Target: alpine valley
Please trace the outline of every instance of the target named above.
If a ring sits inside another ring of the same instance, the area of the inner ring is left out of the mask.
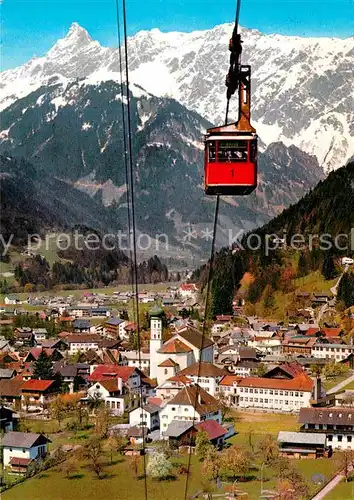
[[[1,165],[5,182],[12,185],[14,201],[17,187],[25,193],[27,184],[32,189],[26,214],[37,202],[47,227],[70,227],[82,224],[100,231],[116,232],[127,228],[127,210],[122,111],[126,106],[126,99],[121,98],[118,49],[101,47],[75,22],[65,38],[61,39],[45,56],[33,59],[23,66],[2,72],[0,152],[4,155]],[[224,78],[228,63],[227,44],[232,25],[222,25],[208,31],[188,33],[141,32],[128,40],[131,82],[132,142],[135,171],[136,219],[138,231],[152,236],[164,233],[169,237],[169,248],[163,248],[164,256],[176,257],[180,254],[191,262],[204,257],[210,245],[207,235],[212,226],[214,200],[205,196],[203,189],[203,135],[208,127],[221,122],[225,104]],[[265,35],[252,30],[243,30],[247,41],[244,47],[243,60],[252,65],[254,122],[263,145],[259,158],[259,186],[256,193],[246,198],[224,198],[219,218],[218,245],[225,245],[241,229],[246,231],[264,224],[299,199],[325,176],[324,171],[342,166],[354,153],[353,86],[354,39],[311,39]],[[154,244],[151,253],[160,253]],[[24,159],[15,162],[11,157]]]

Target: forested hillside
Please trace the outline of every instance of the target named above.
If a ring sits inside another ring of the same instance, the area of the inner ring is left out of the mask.
[[[258,250],[252,250],[247,246],[251,235],[244,236],[241,242],[232,249],[224,249],[216,254],[213,270],[212,287],[212,315],[231,312],[235,293],[249,304],[262,303],[264,312],[271,313],[274,306],[276,293],[290,293],[312,280],[312,286],[322,286],[325,291],[329,290],[333,280],[337,279],[345,268],[340,265],[341,257],[354,255],[351,239],[351,229],[354,225],[353,201],[354,197],[354,162],[331,173],[325,181],[321,181],[316,187],[296,204],[285,210],[268,224],[253,232],[253,238],[258,238],[262,245]],[[354,304],[354,275],[349,269],[343,278],[338,291],[338,302],[341,307],[348,307]],[[207,265],[197,271],[193,278],[199,280],[203,288],[207,279]],[[293,313],[292,304],[288,305],[288,310],[283,312],[289,316]]]

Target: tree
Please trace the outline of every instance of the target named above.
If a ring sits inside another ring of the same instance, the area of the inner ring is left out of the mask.
[[[298,263],[297,273],[299,277],[302,277],[307,275],[309,271],[308,254],[304,253],[306,252],[301,252],[300,255]]]
[[[354,451],[352,450],[344,450],[344,452],[340,453],[337,460],[338,465],[338,469],[343,471],[345,477],[347,482],[354,466]]]
[[[267,465],[271,465],[278,459],[279,455],[279,449],[278,444],[274,437],[270,434],[267,434],[258,444],[257,453],[260,457],[262,462]]]
[[[322,266],[322,270],[321,270],[323,277],[324,275],[325,280],[329,280],[333,279],[338,275],[333,257],[330,252],[326,251],[325,254]]]
[[[139,456],[135,454],[129,457],[129,467],[133,472],[135,477],[137,477],[138,473],[139,463]]]
[[[73,383],[73,390],[74,392],[78,392],[80,388],[80,386],[85,385],[85,380],[80,375],[76,375],[74,378]]]
[[[209,451],[212,446],[210,442],[208,434],[204,431],[198,431],[196,437],[196,443],[195,452],[198,457],[200,461],[203,461],[206,457]]]
[[[35,379],[46,380],[53,380],[54,378],[52,366],[52,363],[50,359],[45,353],[46,352],[42,351],[41,352],[37,360],[34,364],[33,378]]]
[[[74,413],[76,421],[76,425],[80,430],[84,424],[85,423],[87,423],[89,417],[87,409],[82,405],[80,401],[76,401],[72,406]]]
[[[265,377],[263,376],[267,373],[267,369],[264,363],[260,363],[257,368],[256,373],[257,376],[260,377]]]
[[[29,406],[30,408],[31,402],[30,397],[27,395],[26,394],[23,398],[24,401],[24,405],[27,413],[29,410]]]
[[[149,459],[147,464],[146,471],[147,475],[153,478],[162,480],[167,478],[170,474],[172,469],[172,464],[163,453],[157,452],[152,455]]]
[[[234,445],[224,451],[222,456],[222,460],[223,466],[231,471],[235,480],[237,474],[245,475],[250,466],[250,455],[246,451],[239,447]]]
[[[254,454],[254,448],[255,448],[253,439],[254,437],[254,433],[252,429],[248,432],[248,441],[249,447],[251,451],[252,454]]]
[[[106,438],[108,435],[109,426],[110,422],[110,409],[104,406],[98,409],[95,421],[95,430],[98,435],[102,438]]]
[[[219,392],[217,397],[216,397],[219,409],[221,410],[222,418],[223,421],[231,411],[228,400],[226,396],[223,392]]]
[[[65,417],[66,414],[68,409],[66,403],[60,395],[58,395],[52,402],[50,405],[50,412],[53,419],[57,420],[59,428],[61,427],[61,423]]]
[[[321,375],[323,371],[323,367],[321,365],[317,364],[311,364],[310,367],[311,375],[317,377],[321,376]]]
[[[221,463],[219,454],[213,446],[207,452],[206,456],[203,463],[201,471],[202,471],[202,475],[207,477],[212,480],[216,481],[218,476],[221,468]]]
[[[95,392],[93,396],[89,396],[87,403],[88,407],[91,412],[95,413],[96,410],[103,406],[104,403],[103,400],[99,394],[96,393]]]
[[[75,456],[73,456],[66,460],[61,464],[60,469],[61,473],[68,479],[70,479],[74,473],[78,470],[78,462]]]
[[[117,451],[121,454],[122,454],[127,443],[127,440],[125,436],[123,436],[119,429],[114,429],[110,434],[109,440],[112,448],[116,451]]]
[[[342,277],[339,284],[337,297],[339,300],[344,302],[346,309],[354,305],[354,273],[350,272],[345,272]]]
[[[263,307],[265,312],[266,312],[273,308],[275,304],[274,294],[274,290],[270,284],[267,284],[263,293]]]
[[[103,467],[102,459],[103,453],[102,445],[101,444],[101,440],[96,437],[90,439],[86,446],[82,449],[82,457],[87,460],[90,468],[96,475],[100,480],[101,474]]]
[[[272,467],[274,471],[277,478],[282,481],[287,482],[287,494],[286,498],[290,500],[304,499],[308,497],[309,489],[308,485],[303,477],[297,468],[292,464],[288,458],[283,457],[279,457],[272,461]]]

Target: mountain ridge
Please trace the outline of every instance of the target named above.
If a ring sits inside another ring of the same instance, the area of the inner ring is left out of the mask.
[[[354,78],[351,69],[354,63],[354,39],[286,37],[282,35],[265,35],[256,30],[241,28],[244,38],[243,63],[251,64],[253,73],[253,121],[263,142],[267,145],[280,140],[289,146],[293,143],[302,150],[315,155],[327,170],[336,168],[354,155],[354,116],[351,93]],[[140,32],[128,39],[130,79],[158,97],[168,95],[215,124],[221,122],[225,104],[225,92],[224,81],[228,63],[227,45],[232,29],[232,24],[224,24],[204,31],[163,33],[157,29]],[[97,82],[112,79],[119,81],[118,49],[103,47],[89,36],[86,31],[75,22],[69,30],[69,35],[58,41],[45,56],[32,60],[20,67],[2,73],[3,107],[54,77],[65,83],[68,79],[88,77]],[[236,113],[236,104],[232,103],[231,115]]]

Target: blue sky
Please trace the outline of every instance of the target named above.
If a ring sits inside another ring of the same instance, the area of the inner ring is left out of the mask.
[[[76,21],[89,31],[90,35],[104,45],[116,46],[115,0],[2,0],[1,9],[1,69],[6,69],[24,63],[32,57],[43,55],[57,40],[65,35],[72,22]],[[255,28],[266,33],[278,33],[290,35],[315,36],[334,36],[343,37],[354,36],[354,0],[242,0],[240,24],[249,28]],[[199,29],[206,29],[225,22],[233,22],[236,0],[126,0],[129,34],[133,34],[140,30],[157,27],[164,31],[176,30],[183,31],[191,31]]]

